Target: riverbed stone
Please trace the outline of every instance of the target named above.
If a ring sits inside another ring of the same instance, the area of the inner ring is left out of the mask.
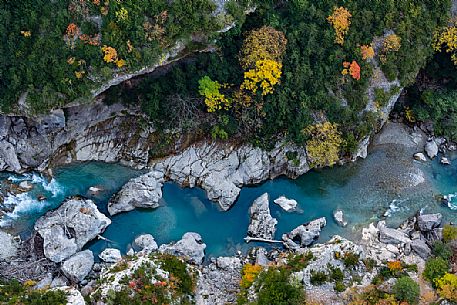
[[[155,251],[159,248],[154,238],[151,234],[143,234],[134,239],[134,243],[140,250],[147,253]]]
[[[434,214],[423,214],[418,216],[418,226],[420,230],[420,231],[425,232],[431,231],[436,228],[440,226],[442,221],[442,216],[439,212]]]
[[[65,200],[60,207],[55,210],[49,212],[37,220],[34,229],[43,239],[44,255],[54,262],[60,262],[71,256],[83,248],[85,244],[102,233],[111,222],[104,214],[100,213],[92,200],[76,197],[72,197]]]
[[[288,212],[296,209],[297,205],[297,201],[293,199],[289,199],[284,196],[281,196],[274,200],[274,203],[280,206],[283,210]]]
[[[437,156],[438,152],[438,146],[434,140],[429,140],[425,145],[424,149],[429,157],[430,158],[432,159]]]
[[[180,256],[184,257],[188,262],[196,264],[202,264],[205,256],[205,252],[206,245],[203,241],[201,237],[198,233],[190,232],[186,232],[182,237],[182,239],[177,242],[168,244],[164,244],[159,247],[159,252],[164,253]]]
[[[286,247],[291,248],[289,247],[294,247],[294,244],[299,247],[308,246],[312,244],[320,235],[321,230],[326,224],[326,217],[321,217],[310,222],[299,226],[294,229],[289,233],[283,234],[282,238]]]
[[[92,251],[86,250],[77,253],[69,258],[63,262],[61,269],[65,276],[71,281],[75,283],[79,283],[88,275],[91,270],[94,263],[94,257]]]
[[[106,248],[99,254],[99,258],[105,262],[110,263],[115,263],[121,260],[122,260],[122,256],[120,250],[112,248]]]
[[[148,173],[133,179],[126,183],[121,190],[108,202],[108,212],[112,215],[118,214],[118,213],[130,211],[138,207],[145,208],[157,208],[159,205],[159,201],[162,197],[162,188],[164,180],[163,173],[156,171],[152,171]]]
[[[273,239],[276,229],[277,220],[271,216],[269,206],[269,197],[267,192],[256,199],[253,203],[249,210],[250,216],[250,223],[248,229],[248,236],[256,238]]]

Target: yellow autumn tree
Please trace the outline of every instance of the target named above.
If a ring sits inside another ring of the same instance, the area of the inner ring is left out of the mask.
[[[246,289],[250,287],[257,277],[260,272],[262,271],[262,267],[260,265],[254,264],[245,264],[242,269],[242,278],[240,284],[241,287],[246,288]]]
[[[277,30],[271,27],[265,26],[262,28],[250,31],[244,40],[240,55],[240,63],[244,70],[255,67],[258,61],[271,60],[281,63],[282,61],[282,57],[286,49],[287,40],[283,32]]]
[[[339,157],[340,148],[343,141],[341,134],[338,130],[338,125],[334,123],[326,122],[309,126],[303,130],[303,133],[310,138],[306,143],[306,151],[313,167],[320,166],[330,166],[334,164],[338,161]]]
[[[332,15],[328,16],[327,20],[333,27],[335,31],[335,43],[342,45],[344,44],[344,38],[348,31],[351,23],[350,19],[352,16],[350,12],[346,8],[342,7],[334,7]]]
[[[383,46],[384,52],[396,52],[400,49],[401,45],[401,39],[398,35],[394,34],[389,34],[391,35],[386,36],[384,40]]]
[[[253,92],[255,94],[260,87],[262,95],[266,95],[273,92],[273,87],[278,84],[282,73],[281,71],[282,67],[282,64],[273,60],[261,60],[257,61],[254,69],[250,69],[244,73],[244,80],[240,88],[246,90]]]
[[[103,56],[104,61],[108,63],[115,62],[117,59],[117,52],[115,48],[108,46],[104,45],[101,49],[104,54],[104,58]]]
[[[370,45],[362,45],[360,48],[361,53],[362,57],[363,60],[372,59],[374,57],[375,53],[373,47]]]
[[[447,273],[441,278],[436,280],[435,283],[438,289],[438,293],[441,297],[445,299],[453,302],[457,302],[457,275],[449,273]]]
[[[440,52],[443,50],[448,53],[451,53],[451,58],[454,64],[457,65],[457,53],[456,55],[457,47],[457,29],[456,25],[447,27],[440,31],[435,33],[433,43],[433,47],[435,51]]]

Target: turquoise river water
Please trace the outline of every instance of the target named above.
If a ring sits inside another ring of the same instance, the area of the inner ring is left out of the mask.
[[[91,243],[86,247],[98,253],[107,247],[117,248],[125,253],[136,236],[143,233],[151,233],[159,244],[166,243],[180,239],[183,233],[191,231],[200,233],[207,245],[206,256],[233,255],[237,250],[246,251],[252,244],[245,244],[244,240],[249,222],[248,209],[254,199],[267,191],[270,196],[270,207],[272,215],[278,219],[276,239],[280,239],[281,235],[301,224],[321,216],[327,217],[327,225],[323,230],[319,241],[324,241],[334,234],[355,238],[362,227],[373,221],[385,218],[390,223],[394,225],[421,209],[427,212],[440,212],[444,214],[446,221],[455,221],[457,217],[457,198],[445,207],[433,198],[438,194],[447,195],[457,193],[457,156],[451,156],[452,165],[446,166],[439,164],[437,160],[421,163],[413,161],[415,166],[423,171],[426,183],[413,188],[398,189],[397,182],[381,176],[376,165],[388,163],[389,154],[381,150],[373,152],[367,159],[333,168],[310,172],[295,180],[280,178],[268,181],[260,185],[243,188],[235,205],[227,212],[220,211],[215,204],[206,199],[205,192],[200,189],[181,188],[173,183],[165,183],[161,206],[156,209],[140,209],[112,217],[112,223],[102,235],[113,242],[98,240]],[[64,166],[54,170],[54,177],[50,181],[35,173],[20,175],[0,173],[0,181],[6,179],[16,183],[27,179],[36,186],[28,193],[6,196],[3,203],[5,207],[11,207],[12,211],[3,216],[0,225],[4,229],[26,237],[32,229],[34,221],[48,210],[58,207],[65,197],[73,195],[82,195],[94,200],[102,212],[107,213],[106,205],[110,197],[122,187],[129,179],[143,173],[115,164],[107,164],[96,162],[90,162]],[[271,201],[281,195],[298,200],[299,210],[291,213],[283,211]],[[336,209],[342,209],[350,224],[345,228],[338,227],[332,219],[332,212]],[[103,189],[99,194],[90,194],[89,189],[92,185]],[[44,195],[47,199],[41,202],[36,199],[38,195]]]

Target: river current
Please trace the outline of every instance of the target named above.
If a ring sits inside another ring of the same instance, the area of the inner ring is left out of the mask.
[[[276,239],[280,239],[282,234],[303,223],[325,215],[328,224],[323,230],[319,241],[325,241],[335,234],[350,238],[357,238],[362,227],[383,218],[392,226],[398,225],[401,221],[419,211],[442,213],[446,221],[457,221],[457,198],[451,198],[457,191],[457,155],[449,156],[452,164],[446,166],[439,163],[437,159],[423,163],[416,161],[395,160],[392,156],[396,151],[381,149],[376,149],[364,160],[308,173],[295,180],[280,178],[255,186],[243,188],[235,205],[227,212],[220,211],[216,205],[207,199],[203,190],[182,188],[174,183],[166,183],[163,190],[163,198],[158,209],[139,209],[112,217],[112,223],[102,235],[111,241],[99,240],[91,242],[87,247],[97,254],[107,247],[119,248],[123,254],[129,249],[134,238],[143,233],[151,233],[159,244],[179,240],[184,233],[189,231],[198,232],[207,245],[206,256],[234,255],[237,251],[245,251],[253,245],[244,242],[249,222],[248,210],[254,199],[266,192],[270,195],[270,207],[272,216],[278,219]],[[35,220],[46,212],[57,207],[67,196],[81,195],[92,199],[103,213],[107,214],[106,206],[109,198],[131,178],[143,173],[117,164],[108,164],[97,162],[88,162],[63,166],[55,169],[53,178],[49,180],[37,173],[20,174],[0,173],[0,183],[5,184],[5,179],[15,183],[26,180],[34,184],[34,189],[27,193],[5,196],[3,206],[12,210],[1,218],[0,227],[25,238],[31,233]],[[282,195],[298,201],[298,209],[293,212],[285,212],[272,201]],[[342,209],[349,224],[345,229],[338,226],[333,220],[332,214],[335,209]],[[434,199],[439,194],[450,195],[451,201],[447,206]],[[408,162],[409,172],[402,172],[401,162]],[[89,187],[101,188],[101,192],[90,192]],[[41,202],[37,198],[41,195],[47,198]]]

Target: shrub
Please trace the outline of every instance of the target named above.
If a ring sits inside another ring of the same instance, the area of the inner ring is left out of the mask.
[[[330,277],[332,280],[336,282],[341,281],[344,279],[344,275],[343,271],[339,268],[337,267],[329,266],[330,272]]]
[[[346,290],[346,287],[342,281],[336,281],[334,286],[334,290],[338,292],[342,292]]]
[[[162,265],[162,269],[172,275],[175,280],[175,284],[178,291],[183,294],[191,294],[194,289],[194,283],[193,279],[191,275],[187,269],[187,265],[177,257],[173,255],[165,255],[160,258]]]
[[[449,260],[451,257],[453,253],[450,245],[446,244],[441,241],[436,241],[433,245],[432,252],[435,256],[443,258],[445,260]]]
[[[273,304],[278,305],[295,305],[304,304],[305,300],[305,294],[303,288],[300,286],[292,285],[289,281],[289,272],[284,269],[278,269],[270,268],[259,276],[257,288],[258,288],[258,298],[257,305],[269,305]]]
[[[393,287],[393,292],[397,300],[401,301],[405,301],[411,304],[417,304],[419,300],[420,292],[420,288],[418,284],[408,276],[404,276],[399,278]]]
[[[435,280],[439,278],[440,278],[446,274],[449,268],[449,265],[447,261],[440,257],[436,257],[438,258],[432,258],[427,261],[425,267],[423,274],[424,278],[431,282],[433,285],[435,281]]]
[[[292,254],[289,254],[287,262],[287,266],[292,272],[296,272],[301,270],[305,268],[314,257],[312,253],[313,252],[308,252],[305,254],[300,254],[296,255]]]
[[[449,242],[453,240],[457,239],[457,227],[455,226],[449,225],[445,225],[443,229],[443,238],[444,242]]]
[[[62,291],[54,291],[34,290],[28,285],[23,285],[19,282],[15,280],[7,282],[0,281],[0,304],[9,305],[14,305],[18,304],[25,305],[56,304],[66,304],[67,300],[66,294]]]
[[[306,148],[308,155],[311,160],[311,166],[330,166],[336,163],[339,158],[340,149],[343,142],[340,131],[338,129],[338,125],[328,122],[308,126],[303,132],[309,139],[306,144]]]
[[[448,273],[447,273],[441,278],[436,280],[436,285],[438,289],[438,293],[442,298],[455,302],[457,302],[457,275]]]
[[[325,272],[321,271],[317,271],[311,270],[310,283],[313,285],[321,285],[327,282],[328,280],[328,276]]]
[[[352,252],[347,252],[344,254],[343,261],[345,266],[349,268],[353,268],[354,267],[358,264],[359,260],[359,255],[356,254]]]

